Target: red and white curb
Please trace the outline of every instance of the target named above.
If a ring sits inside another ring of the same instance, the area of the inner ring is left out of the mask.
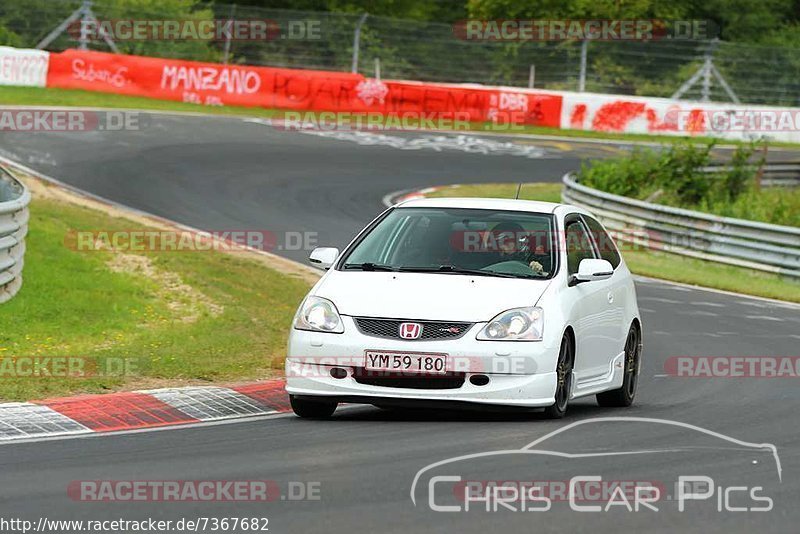
[[[429,187],[417,190],[411,190],[397,191],[384,196],[382,202],[385,207],[390,207],[396,204],[409,200],[426,198],[426,195],[434,192],[442,188],[442,186],[436,186],[432,187]]]
[[[0,404],[0,442],[123,431],[191,424],[290,412],[288,397],[284,390],[285,382],[280,379],[232,387],[185,387],[58,398],[39,401]]]

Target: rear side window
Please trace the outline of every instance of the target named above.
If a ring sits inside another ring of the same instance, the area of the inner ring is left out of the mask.
[[[583,217],[589,228],[590,232],[600,254],[602,259],[610,262],[615,270],[620,263],[622,259],[617,249],[609,234],[607,233],[599,222],[592,218],[584,215]]]

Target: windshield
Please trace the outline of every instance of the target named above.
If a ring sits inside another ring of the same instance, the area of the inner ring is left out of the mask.
[[[548,214],[477,209],[449,208],[397,208],[386,215],[349,253],[338,266],[343,270],[378,270],[412,272],[434,272],[522,278],[551,278],[556,267],[553,244],[553,217]]]

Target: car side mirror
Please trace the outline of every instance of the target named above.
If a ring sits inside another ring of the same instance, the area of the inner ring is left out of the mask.
[[[334,264],[339,254],[339,249],[332,247],[318,247],[312,251],[309,257],[309,261],[319,268],[327,270]]]
[[[597,281],[609,279],[613,275],[614,269],[609,261],[601,259],[584,259],[579,263],[578,272],[570,278],[570,286],[585,282]]]

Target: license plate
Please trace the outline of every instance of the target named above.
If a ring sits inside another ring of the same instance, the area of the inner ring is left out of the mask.
[[[365,369],[371,371],[380,371],[428,374],[445,374],[447,369],[446,362],[446,354],[417,353],[407,352],[383,351],[375,351],[369,350],[365,352]]]

